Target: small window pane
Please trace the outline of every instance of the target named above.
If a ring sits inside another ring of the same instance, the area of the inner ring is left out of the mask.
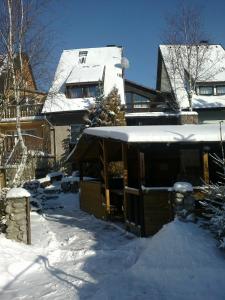
[[[96,86],[94,85],[92,86],[90,86],[89,89],[89,97],[96,97],[97,95],[97,84]]]
[[[132,93],[128,92],[126,92],[126,104],[131,104],[132,102]]]
[[[98,89],[98,85],[95,85],[91,84],[93,85],[89,85],[71,86],[67,86],[67,97],[70,98],[79,98],[96,97],[97,95]]]
[[[81,126],[83,125],[79,124],[72,124],[71,127],[71,131],[70,142],[76,144],[80,135],[81,130]]]
[[[142,96],[143,95],[134,94],[134,98],[133,102],[134,104],[134,108],[149,108],[149,104],[150,100],[146,97]]]
[[[216,94],[219,95],[224,95],[225,93],[225,86],[217,86],[216,89]]]
[[[213,87],[211,86],[200,86],[199,89],[199,94],[202,95],[213,95]]]
[[[89,51],[79,51],[79,57],[83,56],[87,56],[88,52]]]

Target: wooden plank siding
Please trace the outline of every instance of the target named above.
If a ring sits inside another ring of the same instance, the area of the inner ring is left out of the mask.
[[[102,186],[100,182],[86,181],[81,181],[80,184],[81,191],[80,198],[80,208],[84,211],[90,214],[92,214],[98,218],[105,219],[106,217],[106,210],[104,204],[104,200],[102,196],[102,191],[101,193]]]
[[[155,233],[161,229],[163,225],[171,221],[173,218],[172,208],[169,197],[169,192],[167,191],[151,191],[146,194],[143,194],[143,205],[144,215],[145,231],[145,235],[147,236],[155,234]]]

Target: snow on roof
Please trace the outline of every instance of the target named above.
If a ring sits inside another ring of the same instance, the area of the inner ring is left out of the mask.
[[[198,109],[203,108],[203,109],[210,108],[220,108],[225,107],[225,95],[215,96],[208,96],[196,95],[197,94],[193,95],[193,107],[194,109]],[[224,79],[225,81],[225,76]]]
[[[121,62],[122,54],[122,47],[113,47],[88,48],[82,49],[64,50],[61,56],[55,75],[52,86],[50,89],[42,111],[44,113],[84,110],[89,108],[94,102],[94,98],[78,98],[68,99],[65,95],[65,90],[66,84],[71,83],[77,84],[83,82],[89,83],[98,81],[100,77],[102,80],[103,71],[104,69],[104,93],[106,97],[115,86],[117,88],[121,99],[121,103],[125,104],[124,93],[124,85]],[[86,53],[84,63],[79,62],[82,54]]]
[[[129,113],[125,114],[126,119],[127,118],[138,117],[179,117],[181,115],[198,115],[198,113],[193,111],[181,111],[176,113],[170,112],[145,112]]]
[[[30,197],[31,195],[26,189],[22,188],[13,188],[11,189],[7,192],[6,198],[8,199],[11,198],[17,198]]]
[[[168,143],[183,142],[190,142],[190,143],[207,141],[208,142],[215,142],[220,141],[220,129],[219,125],[213,124],[208,124],[206,125],[176,125],[142,126],[125,126],[103,127],[91,128],[85,129],[84,133],[90,135],[96,136],[104,138],[109,138],[126,142],[135,143],[142,143],[149,142],[153,143],[162,142]],[[224,142],[225,140],[225,124],[222,127],[223,137]]]
[[[103,77],[104,66],[102,65],[96,65],[92,66],[83,66],[81,67],[75,66],[68,78],[66,82],[66,84],[78,83],[82,83],[95,82],[102,81]]]
[[[32,116],[22,117],[21,116],[20,121],[26,121],[37,120],[41,120],[45,119],[45,116],[43,115],[39,116]],[[7,122],[7,123],[11,122],[15,122],[16,120],[16,118],[2,118],[1,120],[0,118],[0,122],[3,123]]]
[[[199,51],[206,49],[202,47],[208,47],[205,53],[205,58],[202,64],[199,69],[198,81],[199,85],[201,83],[214,82],[212,83],[221,82],[225,82],[225,53],[224,48],[220,45],[199,45]],[[186,109],[189,105],[187,92],[185,88],[184,83],[179,74],[178,70],[173,67],[171,62],[172,58],[174,52],[169,49],[175,49],[175,47],[182,47],[181,45],[160,45],[159,47],[164,61],[173,91],[176,97],[177,101],[182,109]],[[193,108],[212,108],[225,107],[225,95],[213,96],[201,96],[194,94],[193,97]],[[193,59],[193,68],[195,68],[195,62]],[[183,47],[186,47],[185,44]]]

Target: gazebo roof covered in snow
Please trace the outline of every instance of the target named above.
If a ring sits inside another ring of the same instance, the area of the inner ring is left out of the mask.
[[[130,143],[171,143],[188,142],[192,143],[199,142],[218,142],[221,140],[220,133],[220,126],[214,124],[206,125],[173,125],[151,126],[125,126],[103,127],[89,128],[84,131],[85,134],[98,137],[111,139],[118,140]],[[222,135],[224,141],[225,139],[225,126],[222,126]]]
[[[108,154],[112,157],[115,157],[121,154],[121,149],[120,147],[121,143],[125,143],[137,145],[146,144],[176,144],[183,143],[181,144],[216,143],[221,142],[220,129],[220,125],[213,124],[201,125],[189,125],[180,125],[134,126],[123,126],[101,127],[89,128],[85,129],[83,134],[68,157],[68,161],[72,158],[78,161],[83,159],[84,157],[90,159],[90,160],[99,158],[99,139],[105,139],[109,144],[110,142],[112,151]],[[225,125],[221,127],[222,137],[223,141],[225,141]]]

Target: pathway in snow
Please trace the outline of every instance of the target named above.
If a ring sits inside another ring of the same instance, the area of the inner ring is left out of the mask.
[[[119,274],[134,264],[140,252],[136,244],[134,247],[129,246],[135,238],[131,235],[114,227],[108,223],[97,220],[93,217],[79,210],[77,195],[73,194],[65,194],[61,193],[58,199],[48,200],[43,216],[36,213],[31,213],[32,227],[32,246],[27,246],[3,239],[3,253],[2,257],[8,259],[8,265],[3,264],[0,268],[1,273],[5,279],[1,282],[2,292],[0,295],[0,299],[86,299],[90,299],[97,291],[102,280],[113,274]]]
[[[215,247],[215,242],[208,233],[193,224],[176,221],[166,225],[154,238],[138,239],[107,223],[96,219],[79,210],[77,195],[60,193],[58,199],[50,199],[45,202],[44,214],[32,213],[32,246],[26,246],[6,239],[0,234],[0,300],[17,299],[92,299],[96,300],[115,299],[127,300],[134,299],[147,300],[213,299],[225,299],[225,262],[224,255]]]

